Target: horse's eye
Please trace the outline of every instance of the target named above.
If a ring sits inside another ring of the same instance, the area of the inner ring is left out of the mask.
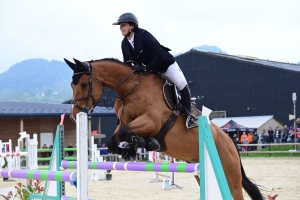
[[[87,83],[82,83],[81,86],[82,88],[86,88],[87,87]]]

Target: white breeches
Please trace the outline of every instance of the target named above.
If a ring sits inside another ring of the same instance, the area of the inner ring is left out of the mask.
[[[168,69],[165,73],[161,73],[162,75],[166,77],[171,81],[177,86],[179,90],[182,90],[187,84],[187,82],[184,75],[176,61],[171,65],[170,65]]]

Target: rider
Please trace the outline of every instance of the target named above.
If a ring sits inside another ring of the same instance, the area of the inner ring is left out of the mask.
[[[185,109],[185,114],[187,118],[186,123],[187,128],[192,128],[197,126],[197,122],[195,117],[191,113],[191,96],[189,88],[186,80],[184,75],[176,61],[174,57],[169,53],[170,49],[161,45],[155,38],[152,34],[145,30],[138,27],[138,19],[134,14],[130,13],[123,13],[119,18],[117,22],[113,23],[113,25],[120,25],[120,30],[124,38],[122,42],[122,46],[123,60],[125,63],[130,60],[136,61],[137,65],[132,68],[139,73],[153,72],[157,72],[171,80],[177,87],[180,91],[181,98],[181,102]]]

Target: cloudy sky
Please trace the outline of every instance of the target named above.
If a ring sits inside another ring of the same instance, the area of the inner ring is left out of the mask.
[[[217,46],[228,53],[234,55],[240,54],[282,62],[300,63],[300,1],[284,0],[225,0],[149,0],[121,1],[111,0],[107,1],[95,0],[78,1],[74,0],[45,0],[41,1],[33,0],[1,0],[0,7],[0,74],[14,64],[32,58],[39,58],[60,60],[76,58],[80,60],[87,60],[98,59],[107,57],[122,58],[120,45],[122,38],[118,26],[111,26],[123,12],[134,12],[137,16],[141,27],[151,32],[158,40],[162,44],[172,49],[172,53],[176,54],[204,44]]]

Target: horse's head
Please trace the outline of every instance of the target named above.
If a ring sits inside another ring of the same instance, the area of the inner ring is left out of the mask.
[[[66,59],[64,59],[68,66],[72,69],[74,73],[73,73],[71,85],[73,92],[71,113],[70,116],[73,121],[76,121],[76,114],[79,112],[86,112],[90,115],[93,111],[94,107],[100,100],[104,87],[101,81],[97,77],[93,76],[91,63],[86,62],[82,62],[78,60],[74,59],[75,63],[70,62]]]

